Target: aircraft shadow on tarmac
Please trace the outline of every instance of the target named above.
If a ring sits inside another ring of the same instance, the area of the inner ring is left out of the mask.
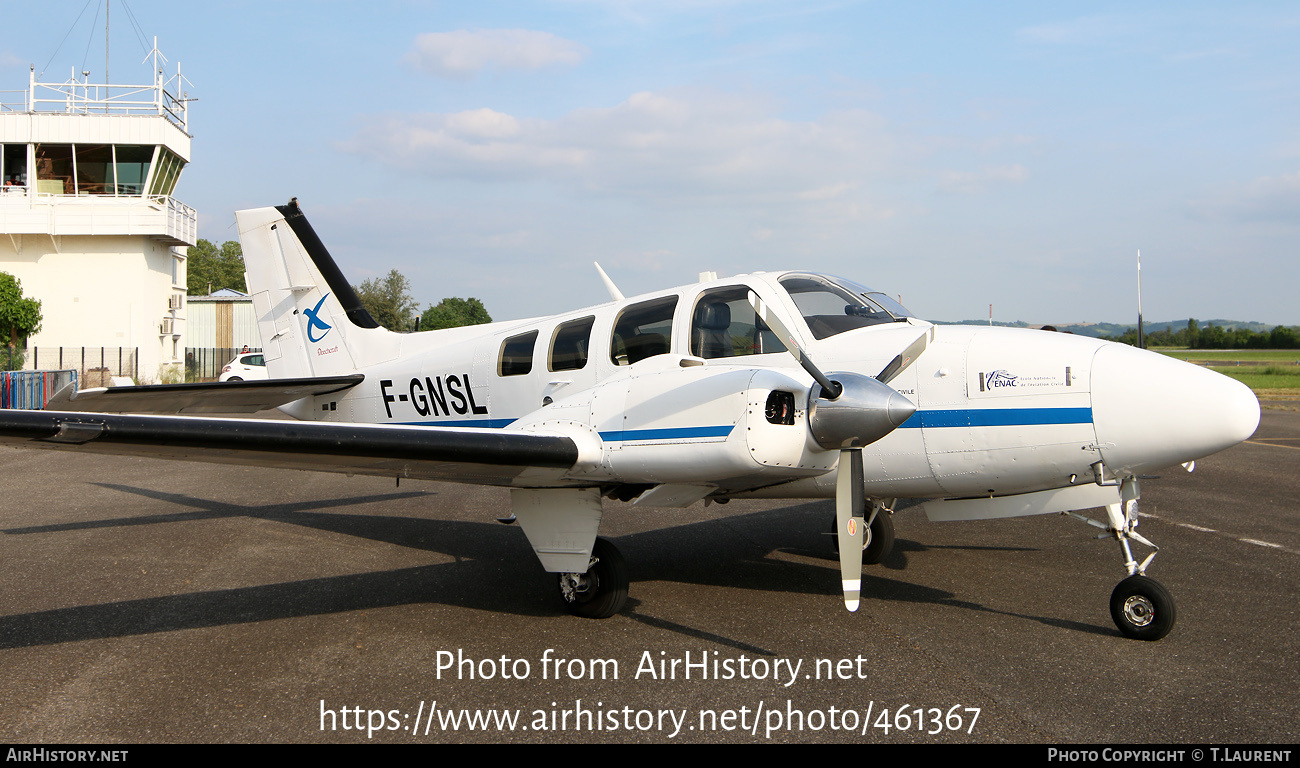
[[[455,559],[450,563],[71,607],[0,617],[0,648],[14,648],[426,603],[529,616],[552,616],[563,613],[551,576],[542,573],[524,536],[494,523],[324,512],[318,510],[409,499],[433,494],[417,491],[261,506],[240,504],[114,484],[98,484],[106,488],[189,507],[191,511],[2,530],[7,536],[238,517],[280,522],[444,554]],[[834,507],[828,501],[717,518],[612,538],[627,559],[632,582],[664,581],[696,586],[750,589],[773,593],[825,594],[838,596],[838,562],[823,531]],[[927,604],[1006,615],[1091,634],[1115,635],[1113,629],[1073,621],[1008,612],[957,599],[950,592],[874,575],[870,565],[863,573],[863,595],[869,600]],[[633,599],[621,614],[641,623],[752,652],[771,653],[765,649],[647,614]],[[902,571],[910,553],[928,550],[928,546],[899,538],[884,568]],[[810,562],[769,557],[778,551]],[[970,547],[974,549],[1016,550],[1025,548]]]

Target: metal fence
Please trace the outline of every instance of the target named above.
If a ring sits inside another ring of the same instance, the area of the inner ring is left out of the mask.
[[[55,371],[0,371],[0,408],[33,409],[43,409],[53,394],[70,382],[76,384],[78,380],[77,370],[59,370]]]
[[[79,387],[83,389],[111,386],[113,377],[129,377],[139,384],[139,348],[111,347],[36,347],[12,349],[0,344],[0,370],[71,370],[75,372]],[[185,382],[216,381],[224,366],[242,352],[261,352],[262,348],[203,348],[187,347],[184,364]]]
[[[139,348],[107,347],[46,347],[40,346],[17,351],[13,355],[18,361],[4,357],[10,354],[7,349],[0,353],[0,367],[13,369],[18,368],[32,370],[49,369],[60,370],[71,369],[77,371],[79,388],[109,387],[114,376],[129,377],[137,382],[139,378]]]
[[[186,382],[212,381],[217,379],[220,375],[223,367],[242,352],[261,352],[262,348],[201,348],[187,347],[185,360]]]

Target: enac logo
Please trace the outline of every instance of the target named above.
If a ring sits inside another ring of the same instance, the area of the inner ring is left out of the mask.
[[[332,327],[319,318],[318,314],[325,300],[329,294],[325,294],[319,302],[312,308],[303,310],[303,314],[308,318],[307,334],[309,339],[312,343],[320,342],[328,333]],[[313,331],[316,327],[322,330],[319,336],[314,336]]]

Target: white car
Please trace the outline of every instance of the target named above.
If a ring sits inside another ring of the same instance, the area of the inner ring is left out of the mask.
[[[263,354],[260,352],[240,353],[223,368],[219,378],[220,382],[233,381],[267,379],[268,375]]]

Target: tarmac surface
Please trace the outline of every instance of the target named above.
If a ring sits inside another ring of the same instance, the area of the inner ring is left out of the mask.
[[[896,514],[897,545],[885,563],[864,569],[863,606],[855,615],[843,610],[827,528],[833,504],[751,501],[667,511],[608,502],[602,530],[624,553],[632,579],[628,608],[608,621],[569,617],[519,529],[493,522],[509,510],[505,490],[321,474],[15,449],[0,452],[4,500],[0,523],[0,731],[9,743],[276,742],[950,742],[1284,744],[1300,741],[1300,609],[1300,412],[1265,409],[1258,433],[1249,442],[1143,484],[1141,532],[1162,548],[1148,572],[1170,589],[1178,604],[1178,626],[1160,643],[1122,639],[1109,617],[1108,596],[1124,574],[1118,544],[1064,515],[977,523],[930,523],[914,509]]]

